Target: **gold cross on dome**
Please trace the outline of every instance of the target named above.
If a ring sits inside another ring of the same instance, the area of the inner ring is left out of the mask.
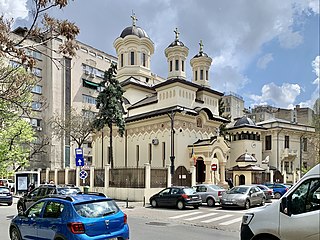
[[[132,10],[132,16],[131,14],[132,21],[132,25],[135,26],[136,26],[136,23],[138,19],[137,18],[135,15],[135,14]]]
[[[178,28],[175,28],[175,32],[174,30],[176,36],[175,37],[176,40],[179,40],[179,36],[180,32],[179,33]]]
[[[199,43],[200,47],[200,53],[204,52],[203,51],[203,46],[204,46],[202,41],[201,39]]]

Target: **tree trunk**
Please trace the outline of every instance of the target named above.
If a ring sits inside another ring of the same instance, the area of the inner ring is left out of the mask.
[[[112,124],[109,124],[110,134],[109,139],[110,137],[110,144],[109,159],[109,163],[111,166],[112,169],[113,167],[113,145],[112,130]]]

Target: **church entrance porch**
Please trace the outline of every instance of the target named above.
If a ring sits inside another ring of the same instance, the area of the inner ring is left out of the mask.
[[[204,161],[202,159],[198,159],[196,162],[196,182],[199,183],[204,183],[206,179],[205,172],[206,171]]]

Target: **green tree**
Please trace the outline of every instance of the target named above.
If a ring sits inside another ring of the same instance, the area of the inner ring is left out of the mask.
[[[27,146],[34,141],[34,132],[31,125],[26,121],[20,118],[16,119],[12,118],[10,119],[6,119],[8,120],[2,124],[4,124],[0,132],[0,175],[13,174],[7,171],[12,167],[12,169],[18,166],[27,166],[30,154],[30,148]]]
[[[117,65],[112,64],[108,70],[105,73],[103,81],[102,80],[100,84],[103,90],[99,94],[97,98],[96,106],[99,111],[94,122],[94,125],[97,130],[102,130],[106,125],[109,129],[109,138],[110,150],[108,162],[112,168],[114,164],[113,161],[113,124],[118,128],[118,132],[121,137],[124,135],[125,127],[123,103],[123,95],[124,91],[116,78],[116,73]]]

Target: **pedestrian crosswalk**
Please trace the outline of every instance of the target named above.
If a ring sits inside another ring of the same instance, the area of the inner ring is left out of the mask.
[[[216,211],[214,210],[210,212],[198,211],[194,211],[187,213],[180,214],[168,217],[171,219],[176,219],[182,221],[186,221],[190,222],[192,221],[200,223],[207,223],[205,224],[212,223],[216,223],[219,225],[223,226],[227,226],[233,224],[238,224],[241,222],[242,218],[242,212],[240,211],[236,213],[233,214],[227,211]]]

